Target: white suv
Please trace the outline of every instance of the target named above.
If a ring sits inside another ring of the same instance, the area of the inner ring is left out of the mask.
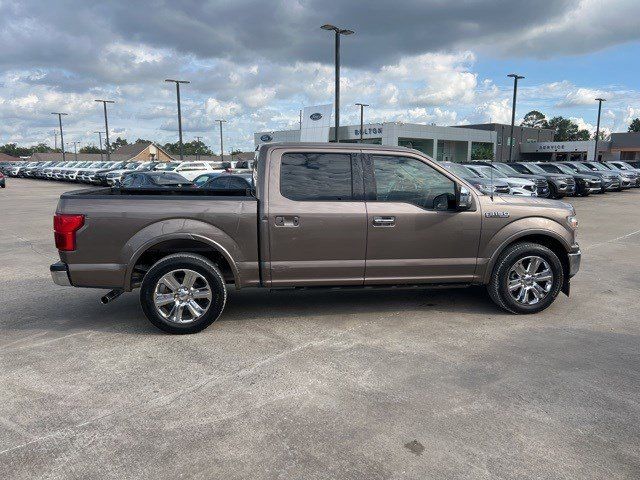
[[[164,171],[177,173],[192,182],[197,176],[206,173],[214,172],[214,168],[207,162],[170,162],[166,163],[161,163],[155,166],[155,171]]]

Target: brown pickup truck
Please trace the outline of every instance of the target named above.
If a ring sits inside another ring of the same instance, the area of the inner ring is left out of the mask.
[[[288,144],[262,145],[254,167],[254,189],[218,191],[193,189],[153,190],[92,189],[62,194],[53,224],[61,261],[51,266],[52,279],[59,285],[111,289],[103,298],[104,303],[139,286],[142,308],[151,322],[169,333],[194,333],[216,321],[225,306],[227,286],[277,288],[320,287],[383,287],[403,285],[444,286],[486,285],[493,302],[512,313],[535,313],[547,308],[561,291],[569,294],[569,279],[579,270],[580,251],[575,239],[577,223],[573,206],[558,201],[535,198],[484,195],[428,157],[412,149],[359,144]]]

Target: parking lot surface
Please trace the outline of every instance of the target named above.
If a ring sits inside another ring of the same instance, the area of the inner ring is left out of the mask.
[[[481,289],[305,292],[232,291],[222,319],[197,336],[169,336],[157,331],[144,317],[135,291],[104,307],[98,301],[102,291],[56,287],[50,280],[48,265],[58,259],[52,237],[52,218],[58,195],[74,185],[9,178],[0,198],[0,478],[167,478],[282,479],[475,478],[639,478],[640,466],[640,190],[567,200],[578,210],[583,263],[568,299],[563,295],[547,310],[535,316],[514,316],[499,311]]]

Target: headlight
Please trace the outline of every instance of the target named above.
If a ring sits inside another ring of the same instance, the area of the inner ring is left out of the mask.
[[[567,222],[570,228],[574,230],[576,230],[578,226],[578,220],[576,216],[575,215],[571,215],[567,217]]]

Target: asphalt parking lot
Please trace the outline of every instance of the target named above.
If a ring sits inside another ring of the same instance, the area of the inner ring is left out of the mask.
[[[551,308],[536,316],[512,316],[499,311],[481,289],[317,292],[232,291],[224,317],[199,335],[171,336],[159,332],[144,318],[136,293],[126,294],[106,307],[98,302],[101,291],[56,287],[50,280],[48,265],[57,259],[50,228],[58,195],[74,185],[8,178],[0,200],[0,478],[222,478],[226,479],[531,478],[639,478],[640,464],[640,189],[572,200],[580,218],[579,239],[583,252],[582,269],[572,283],[572,297],[561,296]]]

